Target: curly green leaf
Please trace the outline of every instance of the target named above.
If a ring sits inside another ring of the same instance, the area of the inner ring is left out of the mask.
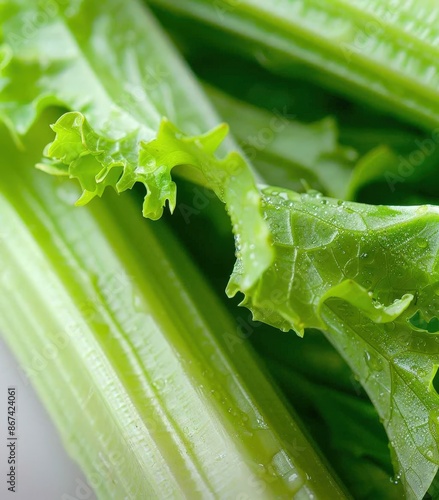
[[[251,309],[255,318],[285,330],[293,329],[301,336],[307,327],[320,328],[341,353],[366,389],[384,424],[391,444],[397,475],[404,484],[408,498],[423,498],[439,468],[439,397],[432,384],[439,364],[439,338],[425,331],[418,322],[413,325],[413,317],[418,310],[425,321],[433,321],[439,310],[439,296],[436,292],[439,282],[439,209],[433,206],[407,207],[370,206],[328,199],[314,193],[303,195],[267,187],[264,191],[264,209],[273,239],[275,256],[273,264],[246,295],[243,304]]]

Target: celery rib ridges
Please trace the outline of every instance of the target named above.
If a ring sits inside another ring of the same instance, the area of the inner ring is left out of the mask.
[[[82,467],[101,498],[207,498],[242,493],[258,499],[286,495],[322,498],[328,489],[335,495],[345,496],[282,404],[244,344],[235,345],[233,353],[229,352],[223,334],[236,328],[163,226],[151,228],[127,199],[107,200],[87,210],[70,207],[76,189],[31,169],[31,163],[2,140],[15,169],[3,164],[0,188],[0,215],[3,237],[0,254],[3,267],[0,276],[0,328],[50,412],[70,453]],[[297,457],[292,442],[306,450]],[[310,479],[302,470],[312,471]],[[268,409],[262,407],[259,393]],[[44,361],[37,366],[36,358]]]
[[[16,33],[25,18],[43,16],[43,7],[18,0],[11,0],[5,13],[0,50],[0,120],[5,120],[17,135],[24,134],[45,108],[52,104],[60,104],[69,110],[54,125],[55,139],[45,150],[45,157],[38,166],[52,174],[69,176],[78,180],[83,188],[79,204],[85,204],[111,187],[120,192],[131,189],[135,183],[143,183],[146,189],[143,207],[144,216],[158,219],[167,205],[172,213],[176,203],[176,185],[171,174],[174,166],[180,166],[180,174],[213,190],[226,205],[235,233],[242,241],[240,264],[244,272],[229,287],[246,289],[253,284],[271,261],[267,229],[261,213],[260,196],[250,167],[239,154],[233,152],[221,159],[216,156],[217,150],[226,150],[223,144],[228,128],[222,124],[206,134],[207,127],[216,120],[215,113],[176,51],[147,10],[137,1],[108,0],[105,4],[96,1],[60,7],[54,16],[48,16],[36,27],[33,38],[17,38]],[[22,86],[22,74],[27,74],[28,85],[25,92]],[[250,250],[247,240],[251,237],[256,248]]]
[[[177,3],[166,0],[150,0],[150,3],[194,18],[240,37],[243,43],[233,44],[234,50],[243,51],[273,70],[285,74],[297,74],[297,64],[305,65],[311,78],[317,78],[319,82],[377,105],[410,121],[428,128],[437,126],[439,122],[439,75],[436,65],[439,54],[438,39],[439,33],[431,20],[439,17],[439,9],[430,2],[406,2],[396,7],[392,1],[381,2],[361,0],[351,2],[338,0],[334,2],[318,0],[286,0],[272,4],[257,0],[243,0],[239,2],[204,0],[183,0]]]

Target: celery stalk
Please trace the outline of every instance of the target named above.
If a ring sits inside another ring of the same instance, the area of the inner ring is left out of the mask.
[[[151,4],[201,22],[210,29],[202,29],[202,36],[235,52],[239,52],[256,59],[264,66],[277,73],[295,77],[303,75],[331,88],[379,107],[408,121],[427,128],[436,127],[439,123],[438,87],[439,77],[436,66],[438,54],[437,41],[437,20],[439,13],[437,5],[429,0],[423,0],[416,3],[388,0],[333,0],[284,0],[276,2],[256,0],[148,0]],[[189,29],[184,22],[184,33],[193,34],[195,28]],[[226,32],[218,35],[215,31]]]
[[[227,498],[269,498],[285,496],[299,498],[345,498],[343,492],[278,396],[247,346],[236,333],[236,326],[163,225],[144,222],[127,194],[116,201],[110,196],[86,209],[71,208],[71,199],[77,194],[70,183],[61,182],[31,168],[36,159],[30,151],[39,151],[43,142],[27,138],[27,153],[16,153],[3,130],[0,191],[1,246],[0,251],[0,330],[34,385],[54,421],[70,454],[78,461],[100,498]]]

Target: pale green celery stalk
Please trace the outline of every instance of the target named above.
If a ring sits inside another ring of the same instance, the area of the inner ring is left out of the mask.
[[[178,167],[180,174],[213,190],[226,205],[236,238],[241,241],[239,260],[242,272],[231,285],[244,290],[251,286],[272,261],[268,231],[261,212],[261,198],[250,166],[235,151],[220,159],[213,154],[217,149],[221,152],[231,151],[233,144],[229,139],[222,145],[228,130],[227,125],[219,125],[214,111],[180,56],[147,9],[137,0],[113,0],[63,3],[47,12],[47,6],[21,0],[9,0],[0,4],[0,121],[4,121],[17,137],[26,132],[44,108],[52,104],[62,105],[69,110],[53,126],[57,138],[45,149],[46,157],[39,166],[48,172],[77,178],[83,189],[79,204],[84,204],[111,187],[120,192],[131,189],[136,182],[144,183],[146,191],[143,208],[144,216],[158,220],[166,206],[172,212],[176,204],[176,186],[171,177],[172,168]],[[29,19],[39,19],[32,26],[31,37],[28,32]],[[218,126],[206,134],[213,124]]]
[[[0,192],[1,243],[0,248],[0,329],[48,409],[70,454],[78,461],[100,498],[194,498],[231,497],[268,498],[279,497],[312,498],[345,498],[336,482],[294,420],[259,367],[247,345],[236,333],[236,327],[165,227],[144,221],[127,195],[116,201],[110,196],[94,206],[80,209],[70,207],[77,192],[69,182],[63,183],[31,168],[36,155],[15,152],[3,129]],[[42,143],[25,142],[37,155]]]
[[[438,365],[439,346],[432,336],[418,331],[435,322],[437,270],[433,261],[437,245],[437,210],[425,207],[407,209],[361,206],[318,197],[315,193],[303,196],[276,188],[264,188],[262,201],[249,168],[238,154],[232,152],[223,160],[214,155],[226,132],[224,125],[204,135],[187,136],[165,119],[156,131],[146,109],[138,109],[131,101],[124,106],[115,102],[122,81],[138,82],[137,76],[157,53],[157,44],[165,43],[163,56],[169,66],[178,59],[153,25],[153,32],[146,30],[152,21],[134,1],[109,0],[104,3],[89,0],[76,10],[63,11],[37,30],[32,41],[20,45],[12,36],[21,18],[11,10],[3,31],[9,52],[0,67],[0,113],[12,117],[10,124],[19,132],[36,118],[31,112],[53,102],[60,102],[73,111],[62,116],[53,127],[57,135],[46,150],[41,169],[78,179],[83,189],[82,203],[102,194],[109,185],[121,193],[140,181],[147,189],[143,213],[152,218],[160,217],[164,205],[175,206],[176,194],[171,172],[176,165],[187,173],[194,169],[205,176],[209,185],[227,205],[235,231],[238,261],[227,290],[230,295],[243,290],[247,299],[242,303],[252,309],[256,318],[285,330],[293,329],[302,336],[306,327],[322,328],[342,353],[365,387],[385,425],[392,446],[396,471],[405,488],[407,498],[422,498],[438,469],[438,396],[432,389],[432,380]],[[178,103],[181,98],[188,99],[196,110],[197,98],[204,98],[192,81],[193,95],[176,84],[184,67],[178,66],[174,77],[162,80],[158,86],[163,103]],[[282,465],[278,449],[273,451],[275,465],[295,484],[296,475]],[[35,7],[27,2],[15,0],[22,15],[35,14]],[[164,112],[156,106],[153,92],[145,95],[145,106],[156,109],[158,118]],[[183,450],[184,471],[182,480],[193,480],[184,457],[191,460],[192,455]],[[26,75],[32,84],[26,93],[19,87],[21,75]],[[122,225],[132,217],[129,209],[115,219]],[[184,130],[186,118],[175,113],[176,124]],[[190,406],[190,415],[197,415],[203,405]],[[256,377],[244,363],[242,369],[251,380]],[[118,73],[109,86],[108,73]],[[154,263],[161,278],[168,275]],[[420,343],[408,350],[412,338]],[[332,311],[334,301],[341,306],[339,311]],[[191,331],[191,349],[197,339]],[[332,495],[324,485],[324,498]],[[90,259],[90,250],[82,258]],[[124,33],[120,39],[113,33]],[[102,87],[112,92],[102,93]],[[218,383],[211,388],[218,391]]]
[[[395,464],[409,498],[420,498],[428,488],[438,468],[436,395],[431,392],[431,382],[437,361],[436,353],[394,358],[390,348],[405,348],[398,339],[390,341],[383,325],[397,323],[407,337],[413,333],[408,321],[415,313],[413,302],[420,283],[427,283],[422,299],[421,319],[431,321],[428,305],[433,277],[420,265],[410,274],[398,258],[408,228],[413,234],[413,243],[403,255],[411,256],[410,265],[419,264],[419,251],[438,245],[433,230],[421,238],[423,224],[437,221],[435,211],[388,209],[354,205],[272,189],[264,189],[263,204],[249,167],[240,155],[232,152],[223,160],[214,155],[228,128],[221,126],[203,135],[186,136],[166,119],[155,129],[168,107],[177,126],[185,130],[189,116],[176,112],[181,99],[187,99],[197,126],[204,127],[204,111],[198,114],[197,101],[205,99],[151,19],[135,1],[108,0],[104,3],[90,0],[58,13],[37,28],[32,40],[17,41],[13,36],[23,17],[40,13],[37,7],[22,0],[10,1],[6,10],[7,20],[3,27],[6,43],[0,71],[0,114],[9,118],[9,125],[20,134],[30,126],[41,108],[59,101],[72,111],[63,115],[53,127],[56,134],[40,166],[46,171],[78,179],[83,189],[82,203],[102,194],[107,186],[121,193],[139,182],[147,188],[143,214],[158,219],[167,203],[172,210],[176,202],[176,190],[171,173],[174,167],[204,175],[207,183],[226,204],[232,220],[237,245],[237,263],[227,291],[231,295],[244,290],[246,298],[243,303],[253,310],[256,318],[286,330],[293,328],[302,335],[306,327],[327,329],[324,313],[327,300],[347,301],[357,313],[371,321],[344,329],[342,312],[339,351],[347,343],[346,357],[367,389],[385,425],[396,455]],[[181,385],[195,379],[200,365],[190,368],[170,354],[166,362],[169,372],[159,371],[160,399],[148,398],[161,404],[151,412],[166,413],[155,420],[160,437],[168,442],[169,434],[159,432],[177,417],[177,428],[189,430],[180,435],[174,448],[160,442],[166,465],[177,459],[179,465],[173,479],[191,491],[194,482],[207,495],[212,484],[218,486],[218,495],[224,492],[224,476],[217,481],[224,462],[219,440],[225,420],[215,420],[215,405],[207,416],[203,389],[218,391],[227,387],[227,380],[209,382],[206,377],[182,399],[178,394],[184,393],[173,377],[179,370]],[[144,374],[143,356],[148,356],[156,341],[147,345],[138,328],[157,314],[151,327],[163,331],[195,320],[177,313],[173,323],[158,304],[151,310],[129,290],[115,298],[106,296],[97,277],[108,268],[104,250],[95,241],[85,249],[80,230],[65,249],[74,249],[88,273],[97,276],[92,284],[112,314],[110,322],[134,317],[133,331],[122,324],[123,330],[142,357],[138,366],[128,366],[124,387],[134,383],[132,373]],[[231,427],[244,429],[239,442],[261,455],[255,462],[288,478],[294,491],[302,480],[286,459],[281,446],[274,447],[263,437],[266,420],[276,409],[241,353],[237,357],[246,387],[257,386],[267,417],[242,419],[242,398],[230,396]],[[137,85],[159,52],[171,72],[144,95],[144,104],[117,101],[125,81]],[[138,282],[139,292],[161,294],[161,286],[172,289],[172,283],[160,284],[170,273],[153,261],[150,280]],[[204,338],[196,335],[197,324],[191,323],[189,343],[172,338],[174,349],[188,350],[193,360],[195,346],[203,346]],[[246,474],[236,465],[236,442],[226,432],[226,458],[239,483]],[[384,288],[388,277],[402,279],[389,291],[379,287],[368,294],[371,282],[366,275],[376,271]],[[117,255],[134,277],[140,273],[131,246]],[[321,483],[309,462],[304,468],[324,498],[332,497],[325,480]],[[134,216],[120,205],[114,220],[123,227]],[[115,251],[125,245],[114,240],[121,229],[109,224],[110,241]],[[213,438],[208,453],[199,455],[205,431]],[[397,234],[392,245],[380,236],[395,225]],[[119,366],[121,354],[112,352],[111,344],[104,344],[111,361]],[[204,366],[214,365],[216,347],[205,357]],[[153,351],[148,373],[155,379],[154,360],[159,359]],[[272,497],[279,481],[275,481],[262,492]],[[141,259],[147,261],[149,241],[135,245],[146,250]],[[78,270],[68,281],[89,279]],[[414,286],[406,284],[409,276],[421,275]],[[20,85],[24,74],[29,82],[26,93]],[[243,482],[255,497],[253,480]],[[149,389],[134,389],[134,400]],[[207,466],[217,457],[214,474]],[[283,427],[282,439],[293,444]],[[42,191],[45,201],[56,194]],[[180,77],[191,84],[181,89]],[[69,226],[79,216],[69,214]],[[373,249],[382,251],[374,262]],[[300,495],[318,495],[302,489]],[[168,290],[160,303],[167,305]],[[88,224],[77,222],[82,232]],[[251,437],[245,440],[249,422]],[[265,444],[260,452],[259,435]],[[105,308],[98,317],[110,314]],[[355,337],[364,335],[361,345]],[[230,490],[235,492],[232,474]],[[398,390],[391,386],[398,379]],[[132,411],[146,411],[143,406]],[[155,110],[154,120],[148,113]],[[228,330],[221,326],[220,335]]]
[[[437,46],[439,10],[438,4],[430,0],[407,1],[381,0],[282,0],[274,3],[261,0],[148,0],[151,4],[201,22],[221,32],[210,31],[207,35],[217,43],[256,59],[264,66],[277,73],[295,76],[299,73],[318,80],[321,84],[384,109],[409,121],[427,128],[437,127],[439,123],[439,74],[437,70],[439,51]]]

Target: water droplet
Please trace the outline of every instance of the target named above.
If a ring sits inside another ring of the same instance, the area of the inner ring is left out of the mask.
[[[365,359],[368,366],[372,371],[382,371],[383,367],[382,362],[378,357],[366,351],[364,354]]]
[[[397,485],[401,481],[402,473],[400,470],[395,476],[390,478],[390,480],[393,484]]]
[[[268,429],[268,425],[267,424],[262,417],[258,417],[256,420],[256,424],[255,429]]]
[[[312,198],[321,198],[323,195],[319,191],[311,189],[307,193],[308,196]]]
[[[305,482],[304,478],[299,474],[297,472],[293,472],[287,477],[287,481],[289,488],[294,491],[298,491],[302,487]]]
[[[166,384],[165,380],[163,379],[157,379],[153,381],[153,385],[156,390],[161,391],[163,390]]]
[[[429,425],[430,431],[432,434],[436,442],[438,442],[439,440],[439,411],[437,410],[433,410],[429,415]]]
[[[300,490],[307,481],[305,473],[298,467],[293,465],[291,459],[285,450],[281,450],[273,456],[271,463],[268,467],[269,473],[276,477],[281,477],[285,482],[291,492],[294,493]]]
[[[424,249],[428,247],[428,241],[424,238],[417,238],[416,240],[416,244],[419,248]]]

